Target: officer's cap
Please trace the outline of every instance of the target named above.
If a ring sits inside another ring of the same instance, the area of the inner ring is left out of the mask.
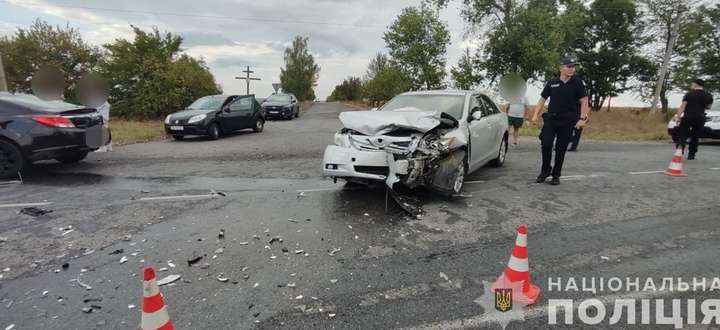
[[[562,56],[560,61],[560,65],[567,65],[572,64],[574,65],[579,63],[577,59],[573,56],[569,54],[566,54]]]

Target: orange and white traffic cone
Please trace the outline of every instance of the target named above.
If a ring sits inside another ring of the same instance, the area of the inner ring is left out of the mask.
[[[521,287],[521,292],[513,292],[513,300],[517,301],[521,301],[529,305],[535,303],[539,297],[540,291],[539,287],[530,282],[528,257],[527,248],[527,225],[521,224],[517,229],[517,236],[515,244],[512,249],[511,255],[507,265],[503,272],[494,283],[492,287],[493,289]]]
[[[173,330],[173,326],[168,314],[162,295],[160,294],[159,287],[156,281],[155,270],[151,267],[144,267],[143,295],[141,323],[140,327],[142,330]]]
[[[686,176],[683,171],[683,162],[682,149],[681,147],[677,147],[668,168],[663,172],[667,175],[678,177]]]

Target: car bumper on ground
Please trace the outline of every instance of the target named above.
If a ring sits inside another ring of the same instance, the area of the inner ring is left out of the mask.
[[[165,124],[165,130],[166,134],[171,135],[207,135],[207,129],[206,125],[202,124],[196,125],[169,125]]]
[[[385,152],[371,151],[363,151],[352,148],[346,148],[334,145],[326,146],[326,148],[323,159],[323,176],[327,177],[348,179],[346,178],[353,178],[382,181],[386,180],[390,172],[391,165],[394,173],[400,175],[407,174],[408,164],[408,160],[393,160],[392,155]]]

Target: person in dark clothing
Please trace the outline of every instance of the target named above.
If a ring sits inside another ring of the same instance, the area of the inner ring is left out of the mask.
[[[680,120],[678,131],[678,139],[676,142],[676,147],[680,147],[684,151],[688,138],[690,139],[688,154],[688,160],[693,160],[698,150],[698,136],[704,127],[706,118],[705,111],[710,108],[713,102],[713,96],[704,90],[704,81],[701,79],[695,79],[691,84],[691,90],[684,95],[681,105],[676,115]]]
[[[542,166],[540,174],[535,181],[539,183],[545,182],[548,176],[553,176],[549,184],[556,185],[560,184],[560,178],[565,154],[572,136],[573,128],[582,128],[586,123],[589,110],[587,93],[583,81],[574,75],[577,62],[572,56],[564,55],[560,62],[560,76],[547,82],[542,92],[541,97],[536,106],[531,120],[532,124],[537,124],[539,114],[542,110],[548,97],[550,101],[548,112],[543,114],[543,126],[540,134],[542,157]],[[555,155],[554,166],[551,164],[553,144],[555,148]]]
[[[573,128],[572,136],[569,149],[567,150],[572,152],[577,150],[583,129],[583,127],[577,128]]]

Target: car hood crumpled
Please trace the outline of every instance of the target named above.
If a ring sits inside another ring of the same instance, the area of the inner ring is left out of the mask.
[[[386,134],[399,129],[410,129],[425,133],[440,125],[441,113],[433,111],[424,111],[414,108],[405,108],[392,111],[355,111],[343,112],[338,116],[344,127],[369,136]]]

